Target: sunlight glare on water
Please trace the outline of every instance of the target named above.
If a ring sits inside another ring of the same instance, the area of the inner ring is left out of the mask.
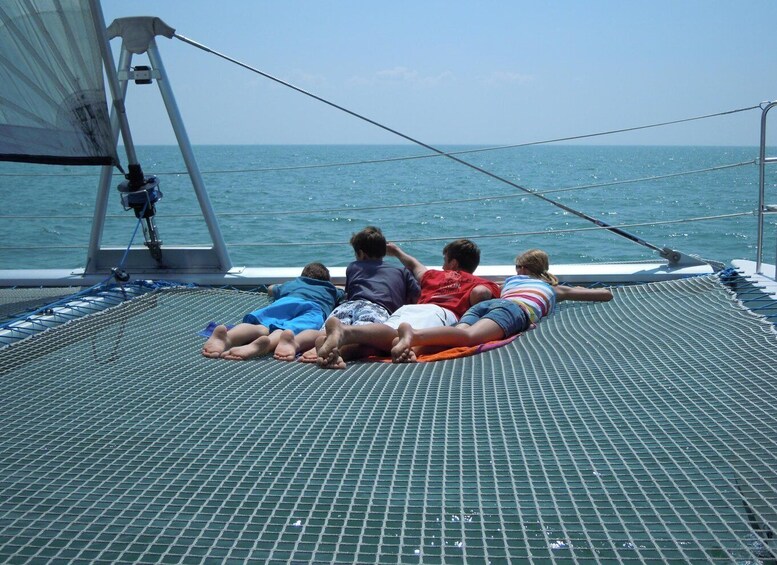
[[[590,230],[594,224],[539,198],[443,157],[384,161],[426,153],[412,146],[197,146],[195,152],[235,266],[299,266],[317,259],[331,266],[343,266],[352,260],[349,236],[366,225],[375,225],[429,266],[441,264],[441,249],[448,240],[466,236],[480,244],[483,264],[509,264],[520,251],[535,247],[546,249],[555,263],[645,260],[657,258],[654,251],[608,232]],[[531,191],[547,191],[546,198],[614,226],[755,211],[757,206],[758,170],[754,164],[676,177],[619,184],[610,184],[755,160],[758,150],[752,147],[537,146],[458,155],[463,159]],[[97,169],[2,163],[0,180],[8,189],[3,214],[0,268],[83,267],[96,191]],[[157,206],[156,222],[164,245],[210,244],[205,222],[196,217],[198,205],[187,176],[179,173],[186,170],[176,146],[148,146],[138,148],[145,174],[158,174],[164,196]],[[735,258],[755,259],[756,220],[753,214],[733,218],[662,225],[625,227],[626,231],[660,247],[669,246],[682,251],[725,262]],[[103,242],[109,246],[126,247],[136,225],[133,213],[122,210],[114,176]],[[772,171],[767,178],[767,202],[775,200],[777,179]],[[774,219],[767,226],[767,244],[774,231]]]

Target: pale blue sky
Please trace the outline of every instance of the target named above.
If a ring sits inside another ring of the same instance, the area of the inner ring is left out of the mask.
[[[106,23],[123,16],[150,15],[159,17],[187,37],[429,144],[513,144],[674,120],[752,106],[777,97],[777,0],[682,0],[558,2],[515,0],[477,2],[404,0],[388,2],[351,1],[157,0],[102,0]],[[191,139],[194,144],[403,143],[401,139],[175,39],[158,38],[158,44]],[[595,139],[591,143],[757,145],[760,112],[750,111],[729,117]],[[174,143],[172,131],[163,123],[163,109],[156,87],[131,87],[127,102],[135,140],[139,144]],[[136,55],[133,64],[144,64],[145,57]]]

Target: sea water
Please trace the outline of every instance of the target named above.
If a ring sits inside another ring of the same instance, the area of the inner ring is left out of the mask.
[[[368,224],[381,227],[386,236],[428,265],[442,264],[441,249],[447,241],[463,237],[475,240],[482,249],[482,264],[510,264],[518,252],[537,247],[547,250],[553,263],[643,260],[657,258],[656,251],[597,227],[591,220],[579,217],[575,211],[621,229],[651,244],[725,262],[735,258],[756,259],[758,182],[757,147],[535,146],[488,150],[470,147],[443,147],[479,170],[411,145],[372,146],[196,146],[194,150],[234,266],[300,266],[318,260],[329,266],[344,266],[354,257],[348,243],[352,234]],[[0,218],[0,268],[72,268],[83,267],[97,191],[99,168],[0,163],[0,192],[4,199]],[[141,146],[137,150],[145,175],[158,174],[163,197],[157,204],[155,221],[164,246],[210,244],[211,240],[177,146]],[[114,175],[102,244],[117,247],[143,244],[143,237],[133,213],[123,210],[116,186],[123,178]],[[767,221],[765,261],[773,262],[776,221]],[[767,175],[767,203],[777,203],[777,169]],[[743,213],[736,217],[701,220],[697,219]]]

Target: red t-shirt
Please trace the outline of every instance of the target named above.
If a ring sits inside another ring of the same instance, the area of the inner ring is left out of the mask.
[[[421,293],[417,304],[435,304],[450,310],[458,317],[462,316],[470,306],[469,297],[473,288],[479,285],[486,286],[491,292],[493,298],[499,298],[499,287],[494,283],[463,271],[441,270],[428,269],[421,278]]]

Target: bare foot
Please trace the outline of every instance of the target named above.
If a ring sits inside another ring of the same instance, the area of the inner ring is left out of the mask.
[[[276,347],[273,355],[276,360],[287,361],[294,361],[297,353],[297,347],[294,334],[291,330],[284,330],[280,335],[280,341]]]
[[[344,369],[346,365],[338,349],[343,338],[343,326],[337,318],[328,318],[325,324],[326,335],[322,341],[321,337],[316,339],[317,363],[320,367],[329,368]]]
[[[299,357],[298,361],[306,363],[316,363],[318,357],[317,352],[315,347],[305,352]],[[323,338],[322,341],[323,344]]]
[[[392,341],[391,357],[392,363],[400,363],[417,362],[416,358],[412,349],[409,350],[412,355],[413,360],[408,360],[408,355],[403,352],[395,354],[395,349],[399,341],[398,337]]]
[[[345,369],[347,366],[346,362],[344,361],[342,357],[338,355],[331,363],[325,366],[322,366],[322,368],[329,369]]]
[[[414,333],[412,327],[406,323],[401,323],[397,329],[398,337],[392,343],[391,355],[393,363],[413,363],[418,361],[412,347]]]
[[[230,349],[231,344],[228,338],[227,329],[225,325],[218,325],[213,331],[211,335],[202,348],[202,355],[211,358],[219,358],[224,351]]]
[[[245,345],[234,347],[223,352],[221,356],[223,358],[231,360],[246,360],[255,357],[267,354],[271,349],[271,339],[267,336],[262,336]]]

